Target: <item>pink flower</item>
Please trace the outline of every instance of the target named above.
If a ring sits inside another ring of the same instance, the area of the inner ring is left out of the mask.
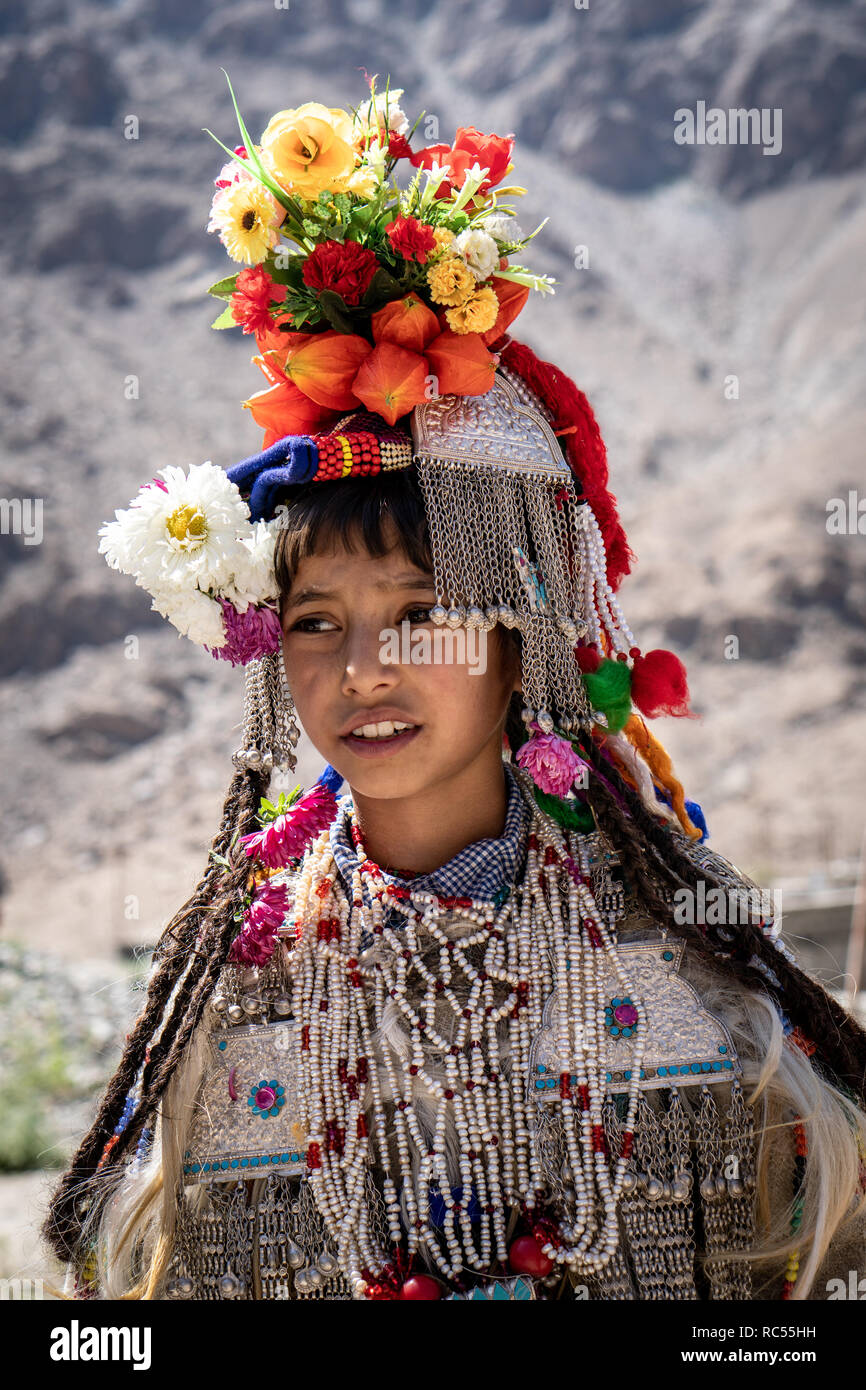
[[[526,770],[540,789],[544,792],[561,798],[566,796],[581,771],[587,764],[578,756],[569,742],[557,736],[537,731],[519,750],[516,756],[517,763]],[[538,725],[533,725],[533,730],[538,730]]]
[[[285,884],[275,885],[265,882],[257,891],[249,908],[245,911],[242,930],[232,944],[229,957],[232,963],[250,966],[262,966],[269,960],[275,948],[279,929],[285,919],[288,909],[288,890]]]
[[[242,665],[280,649],[282,633],[279,617],[272,608],[250,604],[245,613],[240,614],[228,600],[220,599],[227,642],[220,648],[204,648],[214,657],[230,661],[233,666]]]
[[[236,160],[231,159],[222,168],[218,177],[214,182],[217,189],[222,190],[240,179],[244,172]],[[234,148],[234,154],[247,161],[249,157],[247,150],[242,144]]]
[[[291,860],[299,858],[310,841],[331,823],[336,812],[336,800],[335,795],[317,783],[287,811],[258,832],[240,837],[248,856],[254,856],[265,866],[275,869],[285,868]]]

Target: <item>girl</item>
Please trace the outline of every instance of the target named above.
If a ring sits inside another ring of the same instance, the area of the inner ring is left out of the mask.
[[[284,403],[317,373],[310,353],[325,354],[331,416],[316,430],[270,427],[264,451],[231,469],[164,470],[102,534],[108,562],[136,576],[181,631],[248,668],[244,731],[220,829],[196,892],[167,927],[156,950],[147,1001],[91,1128],[58,1187],[44,1228],[77,1297],[232,1299],[674,1299],[823,1298],[863,1257],[864,1033],[779,942],[757,887],[706,846],[702,819],[641,716],[688,712],[683,670],[671,653],[640,653],[614,595],[629,558],[592,409],[568,377],[507,336],[509,281],[489,286],[500,307],[487,344],[464,351],[489,239],[499,251],[513,242],[480,229],[455,253],[468,179],[434,206],[400,202],[402,226],[388,241],[421,283],[424,228],[440,232],[424,299],[401,283],[381,311],[355,303],[371,339],[351,348],[346,325],[280,347],[292,378],[276,384]],[[272,770],[294,766],[295,712],[328,766],[310,792],[268,799]],[[393,405],[417,356],[436,359],[435,344],[461,361],[441,392],[422,390],[403,411]],[[456,321],[428,323],[409,349],[408,326],[456,291],[466,270],[472,283]],[[342,241],[326,260],[345,310],[353,310]],[[352,358],[350,400],[335,389],[334,353]],[[398,361],[395,379],[372,411],[375,390]]]

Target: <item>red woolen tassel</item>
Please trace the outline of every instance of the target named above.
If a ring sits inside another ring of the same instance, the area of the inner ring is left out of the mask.
[[[575,659],[579,667],[582,672],[593,673],[597,670],[602,659],[596,648],[590,645],[577,646],[574,650]]]
[[[635,657],[631,675],[631,701],[646,717],[653,718],[663,715],[697,718],[696,714],[688,708],[689,694],[686,669],[680,659],[672,652],[662,649],[656,649]]]

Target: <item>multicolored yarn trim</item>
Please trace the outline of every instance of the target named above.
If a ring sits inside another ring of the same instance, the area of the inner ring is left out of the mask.
[[[791,1222],[791,1231],[794,1235],[799,1229],[802,1222],[803,1208],[803,1191],[808,1153],[808,1147],[806,1133],[801,1117],[797,1115],[793,1127],[795,1143],[795,1188],[796,1194]],[[785,1273],[782,1296],[783,1301],[791,1299],[799,1271],[800,1253],[799,1249],[795,1249],[789,1255]]]
[[[413,460],[412,438],[401,428],[388,425],[379,415],[366,411],[357,411],[343,418],[331,431],[315,436],[287,436],[265,450],[242,461],[227,470],[227,475],[247,500],[252,522],[273,517],[283,489],[300,484],[374,475],[384,471],[409,467]]]

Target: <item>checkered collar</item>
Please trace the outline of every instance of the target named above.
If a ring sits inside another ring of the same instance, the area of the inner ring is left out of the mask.
[[[491,900],[503,888],[512,882],[525,854],[530,814],[516,778],[508,764],[503,763],[507,795],[506,819],[502,836],[498,838],[484,838],[468,845],[444,865],[428,873],[408,878],[382,872],[386,882],[433,892],[441,896],[460,896]],[[352,807],[351,795],[339,799],[336,817],[330,829],[330,842],[337,868],[347,892],[351,896],[352,875],[358,862],[351,837],[349,814]]]

